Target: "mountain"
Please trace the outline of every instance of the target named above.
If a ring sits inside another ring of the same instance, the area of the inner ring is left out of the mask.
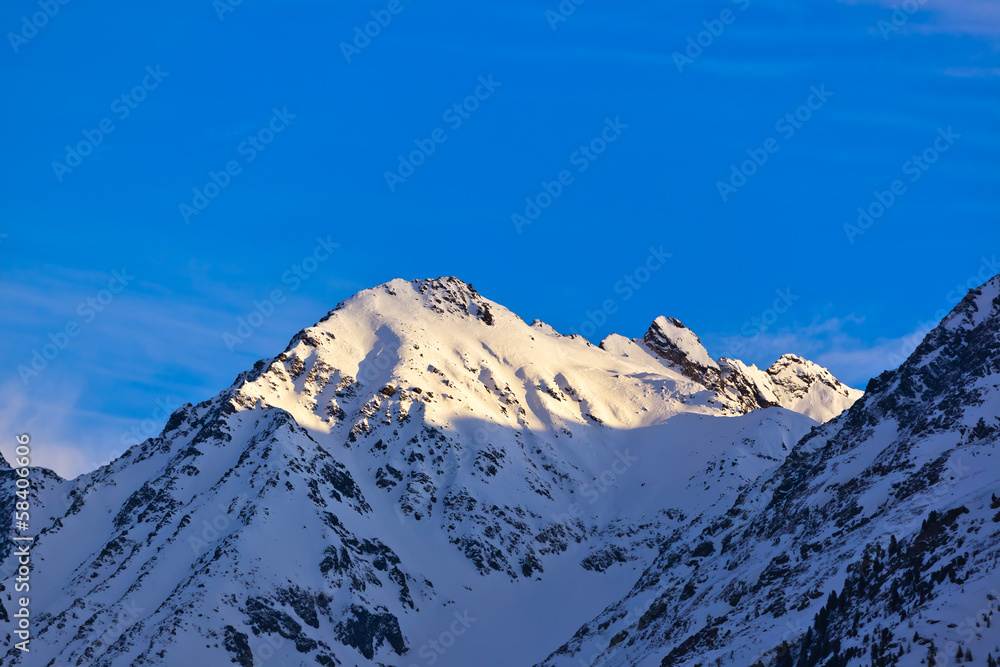
[[[1000,275],[968,295],[926,338],[902,366],[871,381],[865,394],[850,410],[807,435],[783,460],[729,500],[707,510],[701,523],[686,525],[668,541],[628,594],[576,630],[574,637],[548,657],[543,665],[770,665],[903,665],[992,664],[1000,655],[994,612],[1000,611],[1000,510],[997,444],[1000,437]]]
[[[616,335],[602,342],[601,347],[627,356],[636,349],[655,358],[670,369],[720,395],[721,399],[740,412],[747,412],[759,408],[779,406],[788,408],[822,422],[828,421],[850,407],[863,393],[840,382],[825,368],[792,354],[784,355],[764,372],[737,360],[724,358],[713,360],[696,335],[675,318],[658,317],[641,340],[627,341]]]
[[[641,340],[610,336],[599,347],[537,321],[530,325],[456,278],[391,282],[359,293],[295,336],[281,355],[258,362],[214,398],[176,410],[162,432],[100,469],[71,481],[39,468],[32,471],[31,605],[34,634],[29,654],[9,646],[2,664],[19,665],[514,665],[538,662],[606,608],[628,598],[639,575],[663,558],[663,548],[713,526],[715,518],[762,479],[776,475],[797,442],[859,398],[824,369],[796,357],[783,357],[766,372],[729,359],[712,360],[693,333],[675,320],[658,318]],[[17,609],[13,576],[7,576],[0,592],[0,618]],[[0,512],[9,522],[16,496],[0,497]],[[14,489],[13,470],[0,470],[4,489]],[[3,542],[0,554],[9,565],[13,543]]]

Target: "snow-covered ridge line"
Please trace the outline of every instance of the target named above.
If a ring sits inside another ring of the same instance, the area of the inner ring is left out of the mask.
[[[646,664],[666,667],[788,665],[808,667],[901,667],[958,662],[989,665],[1000,655],[1000,645],[990,627],[1000,604],[995,572],[1000,564],[1000,468],[995,464],[1000,436],[1000,275],[970,294],[929,334],[902,366],[870,381],[867,393],[844,415],[812,431],[776,466],[697,523],[682,528],[624,598],[576,630],[575,636],[543,662],[546,667],[577,665],[580,659],[597,666]]]
[[[297,333],[282,353],[256,363],[214,398],[176,410],[160,435],[135,446],[109,465],[72,481],[41,474],[35,512],[40,529],[33,552],[38,652],[3,656],[12,665],[80,664],[109,665],[212,664],[408,664],[432,652],[437,665],[508,665],[538,662],[585,621],[622,597],[665,542],[689,526],[697,526],[781,462],[818,423],[809,413],[818,400],[829,413],[839,412],[852,396],[822,404],[815,387],[838,387],[821,370],[793,357],[765,372],[733,360],[712,361],[694,335],[676,320],[656,319],[653,334],[632,340],[612,336],[599,347],[536,322],[532,326],[455,277],[415,281],[394,280],[345,299],[316,324]],[[457,619],[471,620],[447,654],[434,653],[434,640]],[[10,581],[0,596],[0,611],[12,608]],[[562,604],[567,591],[578,591],[574,605]]]

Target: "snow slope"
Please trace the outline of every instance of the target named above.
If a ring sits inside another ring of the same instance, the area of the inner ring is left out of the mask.
[[[808,435],[777,465],[734,496],[728,506],[718,505],[676,534],[625,597],[580,627],[568,642],[550,656],[543,665],[802,665],[891,665],[952,664],[959,650],[972,654],[972,664],[986,665],[989,656],[1000,657],[994,611],[1000,611],[1000,500],[996,496],[1000,475],[997,447],[1000,436],[1000,275],[967,296],[901,367],[872,380],[865,395],[850,410]],[[776,375],[785,387],[797,385],[788,372],[803,364],[790,357]]]

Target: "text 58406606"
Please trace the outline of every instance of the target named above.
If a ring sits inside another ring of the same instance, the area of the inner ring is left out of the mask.
[[[14,588],[17,593],[29,594],[30,590],[30,550],[33,537],[26,535],[30,527],[30,437],[26,434],[17,436],[17,446],[15,450],[14,466],[15,478],[15,508],[14,521],[15,533],[12,537],[16,545],[10,557],[18,559]],[[25,595],[16,599],[17,606],[13,614],[14,626],[13,633],[20,641],[14,645],[25,653],[29,651],[31,617],[30,610],[30,598]]]

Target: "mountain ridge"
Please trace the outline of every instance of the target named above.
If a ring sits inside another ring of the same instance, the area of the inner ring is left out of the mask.
[[[901,386],[884,375],[870,384],[884,406],[867,418],[870,395],[825,423],[787,407],[764,404],[775,399],[833,410],[817,386],[836,392],[835,377],[791,354],[762,371],[735,360],[704,360],[679,320],[658,317],[654,324],[666,340],[609,336],[599,347],[536,321],[530,325],[455,278],[428,281],[391,281],[343,301],[315,325],[298,332],[281,354],[258,362],[212,399],[177,409],[160,435],[139,444],[105,467],[74,480],[39,474],[37,559],[39,652],[29,657],[8,653],[12,665],[83,661],[94,665],[221,663],[256,665],[280,655],[281,664],[520,664],[576,662],[584,648],[569,638],[598,619],[586,636],[605,639],[596,664],[634,664],[637,655],[684,664],[691,651],[668,644],[662,601],[649,597],[660,581],[684,580],[685,550],[707,570],[727,549],[714,537],[744,525],[762,534],[805,521],[797,504],[780,510],[768,505],[777,489],[793,498],[813,493],[800,480],[818,478],[824,467],[803,468],[803,461],[833,454],[807,445],[882,418]],[[949,319],[951,332],[919,353],[933,361],[986,327],[984,297],[971,297],[968,313]],[[991,424],[966,426],[969,436],[992,441]],[[685,600],[707,600],[715,589],[701,582]],[[761,553],[747,551],[738,563],[769,562]],[[515,647],[497,638],[496,627],[520,639]],[[679,628],[698,628],[702,621],[678,616]],[[978,394],[965,392],[945,403],[970,403]],[[0,609],[11,608],[11,586],[0,594]],[[723,630],[738,636],[746,629],[733,620]],[[696,631],[696,645],[713,650]],[[209,618],[184,612],[209,609]]]
[[[691,529],[665,549],[626,598],[595,618],[597,637],[581,627],[576,637],[550,656],[543,665],[574,664],[587,642],[599,644],[592,657],[595,665],[635,664],[639,654],[650,664],[827,665],[863,664],[869,655],[876,665],[918,665],[967,652],[980,660],[1000,653],[987,629],[1000,595],[988,573],[1000,563],[996,466],[993,462],[1000,425],[1000,275],[968,295],[924,340],[900,369],[887,371],[869,383],[868,392],[849,411],[805,436],[779,466],[760,476],[704,529]]]

